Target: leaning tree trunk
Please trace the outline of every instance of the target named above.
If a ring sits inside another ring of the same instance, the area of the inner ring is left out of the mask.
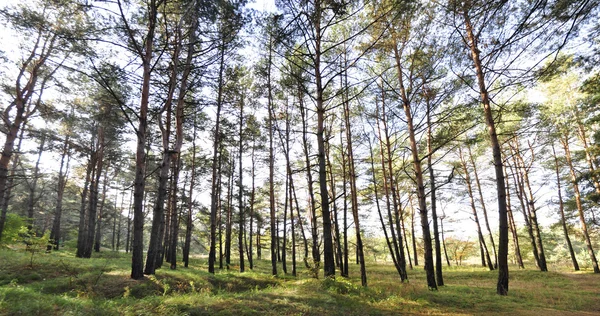
[[[389,138],[387,122],[386,103],[385,93],[382,83],[381,88],[381,98],[382,110],[380,115],[379,108],[376,103],[376,116],[378,128],[378,135],[380,146],[381,161],[383,177],[383,182],[386,198],[386,207],[388,215],[388,221],[392,238],[392,242],[396,256],[396,268],[400,275],[401,282],[407,281],[408,277],[406,271],[406,266],[404,254],[402,247],[402,236],[396,236],[397,231],[394,227],[391,204],[393,200],[393,207],[395,211],[398,207],[395,192],[393,172],[391,161],[391,146]],[[382,136],[380,123],[383,125],[384,137]]]
[[[529,208],[530,222],[532,226],[534,234],[536,244],[539,252],[540,268],[541,271],[548,271],[547,266],[544,249],[542,241],[541,233],[538,222],[537,217],[537,211],[535,205],[535,200],[533,195],[533,191],[529,179],[529,172],[530,166],[526,166],[523,158],[522,158],[518,144],[518,140],[515,138],[514,142],[515,142],[516,147],[514,151],[515,157],[520,165],[517,169],[521,171],[522,179],[526,189],[527,189],[527,195],[525,195]],[[532,160],[534,159],[532,156]]]
[[[373,151],[374,151],[370,138],[368,138],[369,146],[370,160],[372,179],[373,190],[374,198],[380,221],[388,249],[392,258],[392,260],[400,276],[402,272],[398,269],[399,267],[395,253],[387,231],[386,225],[383,217],[379,201],[379,196],[377,187],[378,187],[377,183],[376,172],[375,168]]]
[[[506,184],[507,202],[507,210],[509,222],[509,227],[511,231],[513,238],[514,249],[516,260],[519,266],[519,268],[523,269],[525,268],[521,254],[517,228],[515,223],[511,205],[510,188],[508,174],[506,166],[507,161],[504,166],[504,172],[506,176],[505,180]]]
[[[474,196],[470,177],[467,165],[462,153],[462,150],[459,146],[459,155],[461,162],[465,175],[465,181],[467,185],[467,190],[469,197],[470,203],[472,210],[477,229],[479,242],[482,255],[482,263],[485,267],[485,262],[487,262],[487,265],[490,271],[494,270],[494,266],[491,260],[487,246],[482,231],[478,215],[475,204]]]
[[[479,198],[483,213],[484,217],[484,221],[490,240],[492,245],[492,249],[494,253],[494,267],[497,268],[497,254],[496,247],[493,236],[488,219],[487,210],[483,196],[481,185],[479,177],[475,160],[473,157],[471,149],[469,144],[467,144],[467,148],[469,156],[469,160],[473,168],[473,173],[475,180],[476,185],[479,196]]]
[[[5,192],[2,194],[0,191],[0,198],[2,201],[2,207],[0,215],[0,241],[2,238],[2,234],[4,227],[6,219],[8,208],[9,202],[11,198],[11,193],[16,173],[19,163],[19,154],[13,155],[10,176],[8,176],[7,181],[5,187]],[[24,134],[26,122],[24,122],[19,134],[17,146],[15,152],[20,154],[22,142]]]
[[[580,193],[574,166],[573,166],[569,144],[568,136],[565,135],[563,139],[561,139],[565,153],[565,155],[570,171],[574,194],[582,231],[583,235],[587,248],[588,253],[592,262],[594,273],[600,273],[600,270],[597,259],[595,255],[590,237],[585,219]]]
[[[411,109],[411,105],[405,87],[400,58],[400,53],[396,44],[394,46],[394,54],[396,65],[401,98],[402,98],[402,104],[406,118],[412,156],[414,171],[414,179],[416,186],[422,230],[423,231],[424,253],[424,267],[426,272],[427,284],[430,289],[438,289],[435,278],[434,265],[432,244],[428,216],[425,188],[421,163],[419,155],[418,147]]]
[[[367,279],[365,262],[364,257],[364,252],[360,228],[358,210],[358,192],[356,184],[357,175],[355,169],[352,138],[352,133],[350,123],[350,112],[347,88],[347,73],[345,77],[346,83],[345,81],[346,90],[344,94],[345,98],[343,102],[344,106],[344,112],[345,126],[348,156],[348,167],[350,184],[351,202],[352,213],[355,227],[356,248],[361,274],[361,283],[363,287],[367,287]]]
[[[555,170],[557,182],[557,190],[559,202],[559,208],[561,219],[561,224],[565,238],[572,262],[575,271],[579,271],[579,266],[571,242],[568,232],[564,211],[564,206],[561,189],[560,171],[559,167],[558,158],[555,151],[554,142],[551,144],[555,165]]]
[[[524,190],[522,181],[521,181],[519,172],[516,169],[518,168],[513,158],[514,169],[507,159],[506,163],[509,167],[513,176],[513,180],[518,199],[520,203],[522,213],[524,217],[524,221],[527,229],[528,235],[530,241],[535,262],[537,267],[540,268],[540,262],[537,247],[535,240],[532,226],[530,222],[529,215],[528,206],[525,204],[523,195]]]
[[[499,222],[498,268],[497,295],[507,295],[509,287],[508,250],[508,226],[506,196],[506,191],[504,179],[502,155],[496,129],[489,96],[486,85],[484,71],[480,56],[480,51],[477,45],[478,41],[473,30],[468,12],[464,9],[464,14],[465,26],[467,34],[466,39],[468,48],[470,49],[478,82],[485,118],[493,154],[493,161],[496,178],[498,208]]]

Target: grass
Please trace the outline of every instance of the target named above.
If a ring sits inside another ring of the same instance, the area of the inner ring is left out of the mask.
[[[254,271],[242,273],[224,270],[213,275],[208,273],[206,259],[194,259],[188,268],[180,268],[174,271],[167,268],[159,269],[156,275],[138,281],[129,279],[130,257],[122,253],[94,253],[93,259],[77,259],[69,250],[37,255],[33,267],[29,267],[29,256],[25,252],[4,249],[0,251],[0,315],[267,315],[395,315],[399,314],[456,315],[489,314],[557,315],[570,314],[590,315],[600,313],[600,276],[589,272],[572,273],[567,271],[543,272],[532,270],[521,270],[511,267],[509,296],[501,297],[495,294],[496,272],[473,266],[445,267],[444,277],[446,285],[435,291],[429,291],[425,285],[425,275],[421,266],[409,271],[409,283],[401,284],[393,266],[372,262],[367,268],[370,287],[361,287],[357,266],[351,266],[351,279],[312,279],[309,272],[299,265],[299,277],[295,278],[288,275],[270,276],[270,261],[257,261]]]

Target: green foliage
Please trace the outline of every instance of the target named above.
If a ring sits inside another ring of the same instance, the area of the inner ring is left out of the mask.
[[[50,244],[50,233],[48,230],[43,236],[38,236],[31,230],[24,226],[19,230],[19,235],[22,241],[26,246],[26,251],[31,253],[30,262],[30,267],[34,268],[33,267],[33,263],[34,255],[38,252],[45,251]]]
[[[5,247],[11,244],[17,243],[20,239],[19,233],[21,232],[22,228],[26,226],[26,222],[24,218],[12,213],[7,214],[5,225],[2,236],[2,239],[0,239],[0,247]]]

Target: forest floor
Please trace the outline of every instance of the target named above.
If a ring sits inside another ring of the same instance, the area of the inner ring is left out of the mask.
[[[131,260],[129,255],[107,251],[93,254],[93,259],[77,259],[69,250],[49,253],[36,253],[30,267],[30,253],[5,249],[0,251],[0,315],[254,315],[396,315],[400,314],[455,315],[500,314],[523,315],[600,315],[600,276],[587,271],[575,273],[564,271],[541,272],[531,269],[521,270],[511,267],[509,296],[502,297],[495,294],[497,272],[474,266],[444,267],[444,285],[437,291],[429,291],[425,284],[425,274],[421,266],[409,271],[409,283],[401,284],[393,265],[371,262],[367,267],[369,288],[361,288],[357,265],[351,265],[351,279],[322,280],[312,278],[302,262],[298,262],[299,272],[297,278],[281,274],[277,277],[270,276],[270,262],[265,260],[255,261],[255,270],[245,273],[223,270],[214,275],[208,274],[206,259],[200,258],[192,260],[189,268],[179,267],[174,271],[165,266],[153,276],[137,281],[129,278]],[[291,273],[291,262],[287,270]]]

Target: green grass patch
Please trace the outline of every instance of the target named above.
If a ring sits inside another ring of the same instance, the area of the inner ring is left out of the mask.
[[[219,270],[214,274],[207,273],[206,259],[193,259],[189,268],[168,269],[166,266],[142,280],[129,279],[131,258],[127,254],[108,252],[95,253],[91,259],[78,259],[69,251],[36,254],[33,268],[29,266],[29,255],[22,251],[6,249],[0,251],[0,315],[252,315],[394,315],[401,314],[454,315],[459,314],[539,314],[560,315],[568,312],[581,313],[600,313],[600,276],[589,272],[572,273],[564,270],[544,272],[511,268],[509,296],[501,297],[495,294],[497,272],[474,266],[450,267],[444,270],[445,285],[434,291],[427,290],[424,271],[419,267],[409,271],[409,282],[402,283],[392,264],[372,263],[367,268],[369,287],[361,287],[358,266],[351,265],[350,278],[314,279],[310,277],[311,273],[298,266],[299,278],[286,275],[271,276],[269,261],[255,260],[255,269],[242,273],[232,270]]]

